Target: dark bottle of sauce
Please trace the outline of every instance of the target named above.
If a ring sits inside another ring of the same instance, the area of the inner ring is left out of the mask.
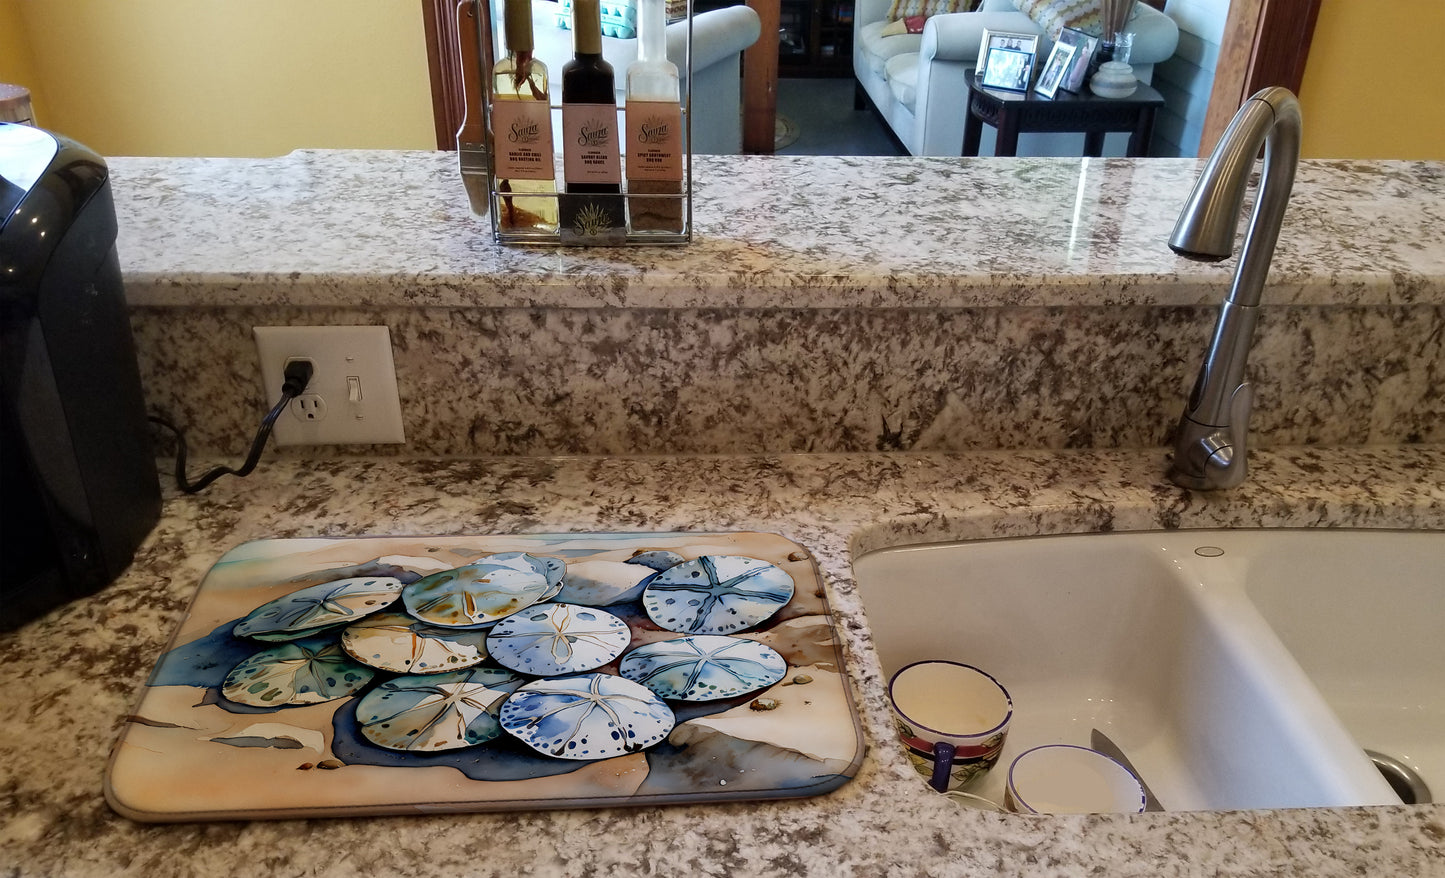
[[[621,193],[621,174],[614,70],[603,58],[599,0],[575,0],[573,8],[574,58],[564,65],[562,72],[562,92],[564,168],[565,189],[569,193]]]

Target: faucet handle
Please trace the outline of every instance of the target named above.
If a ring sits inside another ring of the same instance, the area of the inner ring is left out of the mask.
[[[1254,392],[1251,382],[1244,382],[1239,385],[1231,396],[1229,411],[1229,427],[1231,444],[1242,451],[1246,447],[1249,425],[1254,399]]]
[[[1181,419],[1176,440],[1174,458],[1169,470],[1169,477],[1179,486],[1197,490],[1213,490],[1233,487],[1245,480],[1247,468],[1247,442],[1249,422],[1253,401],[1253,387],[1245,382],[1240,384],[1230,396],[1228,410],[1221,425],[1215,426],[1196,421],[1187,411]]]
[[[1227,444],[1216,448],[1210,456],[1207,466],[1215,470],[1218,474],[1214,481],[1217,488],[1231,488],[1243,482],[1247,474],[1247,443],[1249,424],[1254,398],[1252,383],[1244,382],[1238,386],[1230,398],[1229,419],[1227,426]]]

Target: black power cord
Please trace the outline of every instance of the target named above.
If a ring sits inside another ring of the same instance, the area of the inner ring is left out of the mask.
[[[265,415],[257,432],[245,461],[239,469],[218,466],[205,473],[194,483],[189,482],[186,475],[187,444],[182,430],[166,419],[155,415],[150,415],[149,420],[171,431],[176,436],[177,452],[174,472],[178,490],[188,494],[194,494],[203,490],[220,477],[228,474],[243,477],[249,475],[256,466],[276,420],[295,397],[304,393],[314,372],[314,365],[310,360],[298,359],[288,361],[285,365],[281,397],[275,406]]]

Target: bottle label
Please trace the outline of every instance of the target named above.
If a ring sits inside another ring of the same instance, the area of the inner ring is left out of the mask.
[[[595,104],[567,103],[562,106],[564,133],[563,143],[565,180],[569,183],[594,183],[621,184],[621,172],[617,134],[617,109],[613,104]]]
[[[626,128],[627,176],[629,180],[647,180],[679,182],[683,179],[681,106],[675,102],[629,100],[626,105]]]
[[[555,180],[550,110],[547,101],[498,100],[493,103],[491,118],[495,151],[495,174],[498,179]]]

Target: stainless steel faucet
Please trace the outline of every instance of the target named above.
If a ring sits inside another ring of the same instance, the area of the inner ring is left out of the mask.
[[[1230,257],[1248,179],[1262,146],[1264,150],[1263,172],[1232,285],[1221,309],[1209,349],[1179,424],[1169,478],[1183,487],[1206,490],[1234,487],[1246,477],[1246,441],[1254,391],[1244,376],[1262,291],[1290,195],[1298,160],[1302,122],[1297,98],[1286,88],[1272,87],[1257,92],[1240,108],[1215,148],[1180,215],[1169,243],[1178,254],[1210,262]]]

